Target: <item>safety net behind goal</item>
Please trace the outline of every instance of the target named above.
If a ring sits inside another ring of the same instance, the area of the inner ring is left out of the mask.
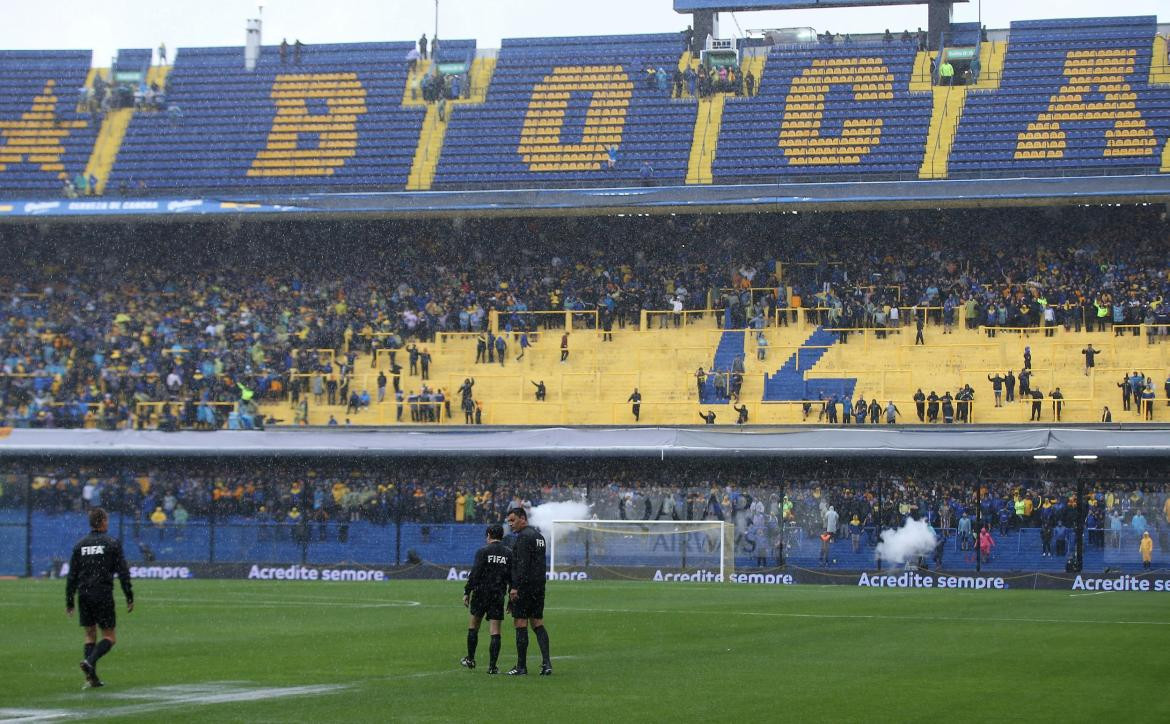
[[[643,568],[687,572],[711,572],[726,580],[732,569],[731,546],[727,540],[727,525],[720,521],[663,521],[559,520],[552,523],[550,568],[553,572],[569,570]]]

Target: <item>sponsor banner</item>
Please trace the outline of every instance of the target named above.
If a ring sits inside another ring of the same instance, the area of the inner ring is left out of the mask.
[[[295,206],[267,203],[238,202],[198,199],[126,199],[84,198],[73,200],[45,201],[16,201],[0,204],[0,213],[5,217],[78,217],[126,216],[221,215],[247,213],[276,213],[299,210]]]
[[[321,582],[383,582],[398,574],[394,569],[353,565],[321,565],[234,563],[213,564],[192,562],[188,563],[146,564],[130,566],[131,579],[177,580],[182,579],[235,579],[268,581],[277,580]],[[67,564],[62,573],[67,573]]]
[[[726,582],[737,584],[772,585],[840,585],[870,588],[927,589],[994,591],[1013,589],[1038,590],[1062,590],[1088,593],[1105,592],[1170,593],[1170,575],[1163,573],[1131,574],[1052,574],[1042,573],[904,570],[876,571],[826,571],[798,568],[774,568],[770,569],[740,569],[726,574]],[[425,562],[401,566],[321,565],[246,563],[194,563],[147,564],[131,566],[130,571],[133,579],[179,580],[192,579],[231,579],[261,581],[352,582],[385,582],[395,580],[431,580],[466,581],[470,567],[441,565]],[[686,570],[640,567],[590,567],[560,569],[545,576],[551,581],[627,580],[669,584],[722,583],[725,577],[716,569],[692,569]],[[67,563],[61,570],[61,576],[67,575]]]
[[[546,572],[546,580],[553,581],[566,581],[589,580],[590,576],[589,572],[578,570],[576,571],[566,571]],[[470,572],[469,568],[449,567],[447,570],[446,580],[455,580],[466,581]],[[431,568],[430,564],[424,564]]]
[[[424,562],[402,566],[379,566],[271,563],[229,563],[215,564],[191,562],[179,563],[134,565],[130,567],[131,579],[175,580],[180,579],[236,579],[265,581],[354,582],[383,582],[395,579],[406,580],[435,580],[466,581],[470,571],[470,567],[446,566]],[[565,571],[546,574],[547,580],[576,581],[589,579],[590,573],[583,571]],[[68,562],[59,570],[62,577],[68,575]]]
[[[1141,575],[1097,576],[1081,574],[1076,576],[1073,580],[1071,589],[1075,591],[1097,592],[1110,591],[1158,592],[1170,592],[1170,578],[1147,574]]]
[[[1037,590],[1163,592],[1170,591],[1170,575],[1163,573],[1133,574],[1052,574],[1042,573],[906,570],[901,569],[881,571],[828,571],[790,567],[767,569],[739,569],[725,575],[727,582],[738,584],[781,585],[841,585],[871,588],[898,588],[964,590],[997,590],[1016,589]],[[717,569],[695,569],[609,568],[591,567],[587,569],[558,570],[558,576],[578,572],[586,573],[588,577],[580,580],[646,580],[667,584],[720,583],[725,581]]]

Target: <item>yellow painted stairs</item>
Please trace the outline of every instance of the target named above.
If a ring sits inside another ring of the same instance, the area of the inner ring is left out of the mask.
[[[431,188],[445,139],[447,121],[440,118],[438,104],[434,103],[426,104],[417,90],[418,82],[430,71],[430,61],[419,61],[415,71],[408,76],[402,102],[403,106],[426,106],[426,112],[406,186],[406,190],[427,190]],[[447,101],[446,114],[448,121],[455,105],[483,104],[498,60],[495,55],[485,55],[475,57],[470,70],[471,91],[469,97]]]
[[[1170,85],[1170,60],[1167,56],[1168,50],[1168,38],[1157,34],[1153,43],[1152,57],[1149,81],[1150,85]],[[1163,148],[1160,171],[1164,173],[1170,173],[1170,140],[1168,140]]]
[[[717,93],[698,101],[694,126],[692,144],[688,161],[687,184],[709,184],[713,183],[712,168],[716,154],[725,100],[731,93]],[[761,53],[745,56],[741,69],[744,74],[750,72],[756,79],[757,87],[762,79],[767,56]],[[699,61],[691,59],[691,54],[687,50],[680,60],[679,69],[685,69],[689,64],[693,69]]]
[[[933,93],[933,108],[923,161],[919,173],[920,179],[943,179],[947,177],[950,156],[957,130],[969,92],[993,91],[999,88],[1006,51],[1006,41],[988,41],[980,45],[980,79],[972,86],[932,86],[929,68],[931,53],[925,51],[918,54],[914,73],[910,86],[911,92],[924,92],[929,91]]]
[[[87,177],[97,178],[96,192],[99,196],[105,192],[109,176],[119,152],[127,130],[135,112],[133,108],[110,110],[104,118],[96,139],[93,150],[86,166],[85,173]],[[146,80],[147,84],[155,83],[160,87],[164,87],[170,66],[155,66],[148,70]],[[94,69],[87,78],[87,86],[92,84],[95,75],[98,71]]]

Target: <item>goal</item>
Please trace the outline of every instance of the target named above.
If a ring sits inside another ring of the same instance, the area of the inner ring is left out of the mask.
[[[732,529],[723,521],[554,520],[551,526],[550,573],[567,570],[607,569],[620,573],[622,569],[652,568],[677,572],[707,574],[711,576],[697,579],[726,581],[733,572],[733,547],[728,539]]]

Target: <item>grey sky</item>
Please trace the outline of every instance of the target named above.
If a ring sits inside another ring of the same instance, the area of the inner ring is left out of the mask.
[[[116,48],[153,48],[164,41],[171,50],[185,46],[241,46],[244,41],[244,21],[257,15],[257,0],[35,0],[5,0],[5,22],[0,25],[0,49],[86,48],[94,50],[96,63],[105,66]],[[497,48],[502,37],[643,33],[680,31],[689,20],[673,11],[673,0],[439,0],[439,36],[476,39],[480,47]],[[410,40],[433,32],[435,3],[431,0],[266,0],[263,13],[265,43],[274,44],[285,38],[306,43]],[[809,27],[843,33],[879,32],[888,27],[895,32],[927,25],[925,5],[882,8],[721,14],[721,34],[729,36],[752,28]],[[1109,4],[1094,0],[975,0],[955,8],[956,21],[975,21],[981,8],[983,21],[990,28],[1006,27],[1011,20],[1056,17],[1091,17],[1103,15],[1153,15],[1162,10],[1161,22],[1170,22],[1166,0],[1118,0]]]

